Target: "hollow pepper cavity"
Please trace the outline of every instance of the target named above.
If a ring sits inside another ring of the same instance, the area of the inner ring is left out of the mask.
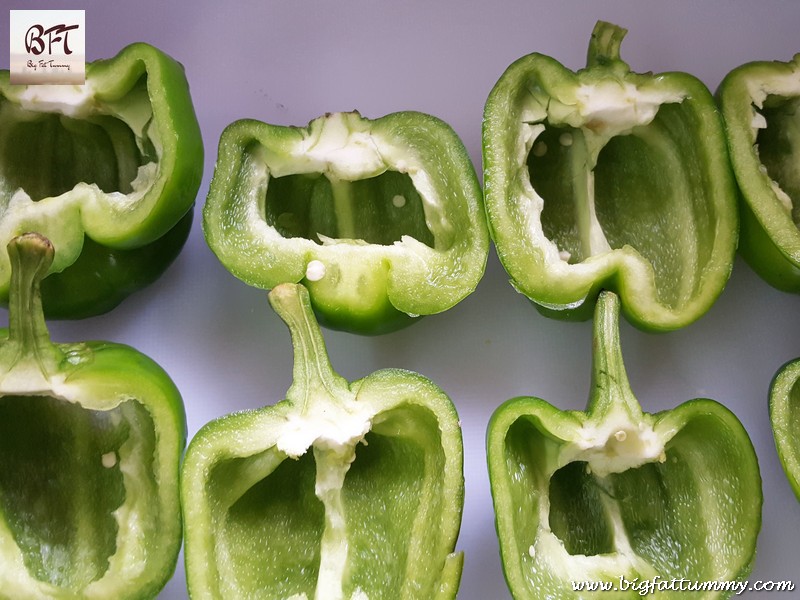
[[[746,261],[763,279],[778,289],[796,293],[800,292],[800,176],[797,165],[800,154],[800,53],[789,62],[769,61],[750,62],[731,71],[720,84],[717,95],[724,117],[732,165],[740,191],[741,225],[739,251]]]
[[[80,318],[109,311],[131,293],[157,279],[182,249],[190,231],[193,205],[202,175],[204,148],[182,65],[155,48],[139,42],[123,49],[116,57],[87,64],[85,85],[10,85],[8,71],[0,71],[0,277],[0,302],[7,302],[11,267],[4,248],[11,238],[32,230],[48,238],[56,249],[50,275],[42,284],[43,307],[48,318]]]
[[[454,552],[463,506],[462,436],[456,410],[448,397],[429,380],[417,374],[395,369],[381,370],[350,384],[333,371],[304,286],[289,283],[276,286],[269,294],[270,303],[289,328],[294,346],[294,380],[284,401],[258,410],[230,414],[204,426],[190,442],[182,470],[182,494],[185,523],[185,554],[188,585],[192,599],[263,597],[303,600],[454,598],[460,581],[463,554]]]
[[[634,74],[620,57],[620,45],[627,30],[599,21],[591,37],[586,68],[573,73],[551,57],[536,53],[520,58],[509,67],[492,89],[484,108],[483,141],[485,198],[490,230],[500,258],[515,288],[533,301],[548,317],[589,319],[600,289],[611,289],[620,295],[625,316],[638,327],[649,330],[672,330],[683,326],[704,315],[721,292],[732,270],[738,227],[735,186],[729,163],[721,119],[710,92],[698,79],[686,73]]]
[[[319,321],[328,327],[366,334],[383,333],[408,325],[416,317],[445,311],[473,291],[484,272],[489,243],[482,196],[475,171],[461,141],[449,126],[432,116],[413,112],[394,113],[372,121],[353,112],[325,114],[303,128],[272,125],[252,120],[235,121],[222,133],[215,172],[204,209],[204,232],[209,245],[226,268],[248,284],[269,290],[282,282],[301,283],[307,287]]]
[[[721,404],[707,399],[694,399],[670,410],[654,414],[644,413],[629,386],[619,342],[619,299],[614,293],[603,291],[595,307],[592,384],[587,411],[561,411],[540,398],[520,397],[502,404],[491,417],[487,437],[489,474],[505,578],[515,599],[584,597],[572,587],[572,582],[633,582],[647,579],[734,582],[743,580],[752,568],[761,521],[762,492],[758,462],[749,437],[737,418]],[[686,598],[719,598],[731,593],[707,591],[681,593]],[[641,597],[639,589],[617,589],[617,597]]]
[[[145,599],[155,597],[174,571],[181,542],[179,463],[186,436],[184,409],[179,392],[165,372],[151,360],[130,347],[107,342],[51,343],[42,312],[39,284],[53,260],[53,248],[46,239],[33,233],[14,238],[6,248],[12,267],[9,307],[9,328],[0,332],[0,598],[9,600],[85,598]]]

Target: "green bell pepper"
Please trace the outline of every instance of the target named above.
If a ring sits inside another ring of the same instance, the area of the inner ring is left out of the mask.
[[[738,229],[735,188],[727,155],[721,119],[710,92],[699,80],[685,73],[634,74],[620,58],[620,44],[627,30],[599,21],[591,37],[586,68],[573,73],[552,58],[534,53],[515,61],[500,78],[488,98],[484,111],[483,142],[485,198],[490,230],[501,261],[516,289],[532,300],[548,317],[588,319],[601,288],[619,293],[626,316],[635,325],[646,330],[670,330],[684,326],[705,314],[725,286],[732,268]]]
[[[56,250],[50,282],[42,286],[45,315],[60,318],[80,318],[110,310],[129,294],[158,278],[180,251],[189,233],[191,212],[203,173],[203,143],[182,66],[155,48],[139,42],[125,48],[115,57],[86,65],[86,83],[81,86],[49,85],[10,85],[8,71],[0,71],[0,282],[0,302],[7,303],[11,267],[4,248],[10,239],[27,231],[36,231],[51,240]]]
[[[402,111],[372,121],[353,112],[328,114],[312,121],[306,128],[271,125],[251,120],[236,121],[222,133],[215,172],[204,209],[204,230],[208,244],[228,270],[250,285],[270,289],[283,282],[302,283],[308,288],[316,315],[325,326],[365,334],[379,334],[406,326],[417,316],[437,313],[450,308],[473,291],[484,272],[489,243],[480,188],[475,171],[459,138],[449,126],[432,116]]]
[[[769,401],[769,410],[772,429],[778,455],[785,473],[796,496],[800,501],[800,434],[800,377],[800,359],[796,359],[782,366],[774,377],[770,388]]]
[[[8,330],[0,331],[0,598],[7,600],[44,599],[141,599],[154,597],[174,572],[181,541],[179,462],[186,438],[184,408],[177,388],[158,365],[130,347],[106,342],[56,344],[50,341],[41,306],[40,281],[49,269],[55,252],[48,241],[35,233],[14,238],[6,248],[12,267]]]
[[[331,600],[454,598],[460,581],[463,553],[454,553],[463,503],[462,439],[458,418],[452,402],[436,385],[420,375],[396,369],[379,371],[351,384],[333,371],[304,286],[285,282],[270,291],[269,302],[289,327],[294,345],[294,379],[285,400],[262,409],[231,414],[205,425],[190,442],[182,469],[182,493],[187,581],[191,598],[273,598]]]
[[[741,225],[739,250],[744,259],[763,279],[778,289],[800,294],[800,173],[796,167],[800,150],[800,53],[788,62],[752,62],[736,68],[725,77],[717,92],[725,123],[732,165],[741,193]]]
[[[72,265],[60,273],[52,273],[41,282],[44,312],[51,319],[78,319],[105,313],[114,308],[132,293],[145,287],[157,279],[181,251],[190,233],[193,220],[193,211],[189,211],[171,230],[154,242],[137,249],[115,249],[101,245],[86,236],[80,255]]]
[[[629,386],[619,342],[619,297],[604,290],[597,301],[593,347],[593,379],[587,411],[561,411],[541,399],[528,397],[515,398],[500,406],[492,416],[487,434],[488,466],[504,571],[513,598],[584,598],[571,584],[589,581],[616,584],[619,597],[640,597],[644,585],[660,580],[664,586],[681,579],[689,583],[741,581],[752,567],[761,520],[762,490],[757,458],[746,431],[730,410],[709,399],[696,399],[658,414],[644,414]],[[724,596],[708,592],[680,594],[680,598],[707,598]]]

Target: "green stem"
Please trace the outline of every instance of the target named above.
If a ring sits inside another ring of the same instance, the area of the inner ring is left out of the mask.
[[[623,38],[627,34],[627,30],[614,24],[603,21],[598,21],[595,26],[591,36],[587,54],[587,68],[591,68],[601,66],[605,66],[617,62],[622,62],[620,59],[620,49]]]
[[[304,286],[298,284],[284,283],[275,287],[269,294],[269,301],[275,311],[289,328],[292,339],[294,354],[293,381],[286,397],[300,406],[303,413],[309,412],[317,402],[321,393],[325,396],[325,402],[336,401],[348,392],[347,382],[333,370],[330,364],[323,337],[311,306],[308,292]]]
[[[7,249],[12,271],[9,294],[9,329],[8,340],[4,345],[4,352],[13,352],[15,356],[14,363],[34,361],[45,376],[57,369],[59,350],[52,344],[43,313],[40,287],[41,281],[47,274],[53,260],[54,249],[49,240],[36,233],[27,233],[10,240]]]
[[[302,285],[285,283],[274,288],[269,295],[270,303],[289,328],[294,346],[294,380],[286,398],[299,406],[302,413],[317,413],[335,418],[335,408],[340,407],[349,395],[347,382],[332,370],[322,335],[312,310],[308,292]],[[355,456],[356,439],[339,447],[312,446],[316,467],[315,494],[324,506],[325,524],[320,544],[320,557],[318,579],[314,600],[340,600],[344,597],[342,587],[348,556],[348,531],[342,490],[345,477]]]
[[[621,348],[619,331],[620,299],[614,292],[602,291],[599,296],[595,310],[594,319],[592,380],[590,397],[587,410],[592,417],[599,417],[621,409],[628,413],[633,418],[639,418],[642,414],[641,408],[631,389],[625,368]]]

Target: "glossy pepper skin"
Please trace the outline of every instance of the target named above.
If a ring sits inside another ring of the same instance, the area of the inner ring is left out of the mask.
[[[708,399],[694,399],[670,410],[654,414],[644,413],[629,386],[619,343],[619,299],[614,293],[603,291],[596,306],[592,384],[587,411],[561,411],[539,398],[521,397],[506,402],[492,415],[487,436],[489,473],[505,577],[514,599],[585,597],[572,587],[572,582],[639,582],[657,577],[663,582],[682,578],[691,582],[743,580],[752,567],[761,520],[762,492],[757,459],[749,437],[737,418],[720,404]],[[722,592],[673,591],[656,597],[706,598],[726,597]],[[612,597],[639,598],[642,591],[631,588]]]
[[[204,209],[204,232],[209,245],[229,272],[251,285],[269,290],[282,282],[301,283],[308,288],[316,315],[324,326],[364,334],[380,334],[406,326],[418,316],[437,313],[450,308],[473,291],[484,272],[489,242],[479,182],[463,145],[451,127],[434,117],[414,112],[394,113],[372,121],[354,112],[328,114],[312,121],[306,128],[277,126],[251,120],[236,121],[221,136],[215,172]]]
[[[491,235],[513,286],[533,301],[547,316],[569,319],[589,319],[601,288],[619,293],[625,315],[636,327],[655,331],[674,330],[694,321],[707,311],[725,286],[732,268],[738,229],[735,187],[727,155],[721,119],[710,92],[699,80],[685,73],[636,74],[620,58],[620,45],[626,30],[600,21],[592,34],[586,68],[573,73],[551,57],[532,53],[514,62],[499,79],[488,99],[484,110],[483,143],[485,198]]]
[[[766,281],[776,288],[787,292],[800,293],[800,177],[797,167],[800,144],[800,54],[787,62],[751,62],[735,69],[725,77],[716,94],[724,117],[732,165],[741,194],[741,225],[739,251],[750,266]]]
[[[379,371],[350,384],[333,371],[304,286],[283,283],[270,291],[270,304],[289,327],[294,345],[294,380],[284,401],[258,410],[231,414],[205,425],[190,442],[182,469],[182,496],[185,524],[185,553],[188,587],[192,599],[265,598],[290,598],[298,600],[455,598],[460,579],[464,555],[454,552],[463,506],[462,437],[454,405],[436,385],[416,373],[393,369]]]
[[[139,42],[123,49],[116,57],[87,64],[84,86],[46,85],[10,85],[8,71],[0,71],[0,249],[0,302],[7,302],[11,268],[4,248],[10,239],[27,231],[36,231],[51,240],[56,250],[50,276],[42,287],[44,310],[49,318],[82,318],[110,310],[132,292],[156,280],[181,250],[190,230],[193,205],[203,173],[203,144],[182,65],[155,48]]]
[[[800,425],[800,360],[796,359],[782,366],[774,377],[770,388],[769,403],[770,419],[777,452],[785,473],[796,496],[800,501],[800,434]]]
[[[155,597],[174,571],[181,542],[181,519],[179,497],[179,462],[186,438],[184,408],[178,391],[166,373],[150,359],[130,347],[108,342],[51,343],[42,312],[39,284],[53,261],[53,249],[47,240],[33,233],[14,238],[7,247],[12,266],[8,329],[0,334],[0,598],[8,600],[47,599],[143,599]]]

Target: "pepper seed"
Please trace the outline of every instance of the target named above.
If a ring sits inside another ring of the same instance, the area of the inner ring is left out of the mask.
[[[308,263],[306,271],[306,279],[313,282],[321,280],[326,274],[326,269],[325,264],[318,260],[313,260]]]

